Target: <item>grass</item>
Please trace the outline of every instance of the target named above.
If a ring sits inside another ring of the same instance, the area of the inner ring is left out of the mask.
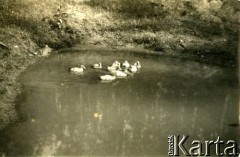
[[[237,28],[230,26],[229,23],[233,24],[236,23],[239,12],[239,8],[229,6],[236,4],[232,0],[223,2],[219,0],[213,2],[204,0],[199,1],[195,0],[191,1],[184,0],[180,1],[154,0],[87,0],[77,1],[79,0],[59,1],[55,0],[51,1],[41,2],[34,0],[25,0],[17,1],[11,0],[12,3],[8,4],[8,11],[11,16],[7,19],[17,18],[13,21],[8,19],[5,23],[8,25],[12,23],[31,32],[32,37],[36,43],[41,46],[48,44],[53,47],[60,48],[66,46],[70,46],[74,44],[84,38],[86,42],[96,45],[122,47],[123,45],[140,46],[154,50],[161,49],[178,48],[177,44],[179,40],[184,40],[189,41],[193,36],[197,43],[199,38],[205,39],[206,42],[210,42],[217,37],[222,38],[227,29],[234,32]],[[67,27],[72,29],[73,34],[67,33],[59,37],[60,31],[49,27],[49,20],[56,24],[57,20],[52,17],[58,14],[58,7],[61,6],[63,12],[67,13],[68,17],[66,20]],[[18,10],[19,7],[23,8],[20,13],[12,12],[9,10]],[[154,40],[147,35],[152,33],[155,34]],[[216,46],[215,43],[211,43],[211,48]],[[228,17],[227,22],[223,21]],[[206,45],[204,41],[201,45]],[[155,44],[157,47],[153,48]],[[49,19],[44,21],[43,19]],[[160,44],[162,48],[159,48]],[[79,40],[75,39],[80,38]]]

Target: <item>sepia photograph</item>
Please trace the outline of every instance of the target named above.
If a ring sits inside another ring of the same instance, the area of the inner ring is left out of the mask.
[[[0,157],[14,156],[69,157],[152,157],[185,156],[235,156],[240,157],[240,93],[239,89],[240,73],[240,0],[0,0]]]

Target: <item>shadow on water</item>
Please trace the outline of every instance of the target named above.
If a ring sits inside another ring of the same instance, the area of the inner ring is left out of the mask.
[[[72,53],[55,55],[46,60],[42,60],[29,68],[22,76],[22,82],[24,86],[24,91],[18,100],[20,120],[1,133],[0,152],[9,155],[78,155],[109,155],[122,156],[141,155],[148,156],[159,155],[166,156],[168,150],[167,139],[168,135],[189,135],[189,140],[185,146],[190,146],[190,140],[197,139],[202,141],[211,139],[216,140],[218,135],[224,140],[237,139],[239,128],[228,126],[238,122],[237,77],[233,69],[197,63],[193,61],[188,62],[178,59],[165,58],[149,55],[101,52],[89,52],[82,53]],[[116,60],[122,61],[127,60],[132,63],[138,60],[143,64],[140,72],[126,79],[119,79],[105,84],[100,81],[99,76],[108,73],[105,69],[97,70],[91,68],[93,63],[101,62],[106,66]],[[75,75],[67,71],[68,67],[74,66],[80,63],[84,64],[87,68],[83,75]]]

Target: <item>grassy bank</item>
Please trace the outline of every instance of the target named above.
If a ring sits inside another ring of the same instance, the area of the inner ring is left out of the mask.
[[[202,62],[224,66],[234,66],[236,51],[237,33],[239,25],[238,17],[240,13],[239,2],[236,0],[210,0],[183,0],[179,1],[163,0],[70,0],[66,1],[62,0],[41,1],[33,0],[8,0],[0,2],[0,49],[1,53],[0,68],[0,129],[16,119],[15,103],[14,102],[16,97],[21,91],[21,86],[18,82],[18,76],[41,55],[39,49],[47,45],[52,48],[57,49],[74,46],[74,44],[93,45],[117,49],[125,48],[126,49],[146,49],[166,56],[186,58],[190,60],[196,60]]]
[[[3,10],[0,14],[0,75],[0,129],[13,122],[17,119],[17,114],[15,108],[15,99],[17,95],[21,92],[21,85],[18,80],[19,76],[29,65],[34,63],[38,57],[41,57],[42,48],[46,45],[49,45],[51,48],[58,49],[71,46],[75,43],[80,41],[80,37],[77,31],[72,29],[64,20],[60,25],[58,23],[61,15],[59,16],[57,15],[62,13],[58,8],[53,8],[56,12],[50,14],[50,13],[45,15],[41,10],[37,10],[36,12],[32,14],[31,11],[35,9],[30,6],[34,3],[30,1],[17,1],[12,0],[8,1],[0,1],[0,10]]]

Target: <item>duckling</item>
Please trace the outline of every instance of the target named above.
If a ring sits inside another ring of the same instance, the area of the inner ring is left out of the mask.
[[[122,65],[124,67],[127,69],[131,66],[130,65],[128,61],[124,61]]]
[[[76,73],[82,73],[84,69],[86,69],[84,65],[79,66],[81,67],[76,67],[70,68],[70,71]]]
[[[95,64],[94,63],[93,68],[97,69],[101,69],[102,68],[102,64],[100,62]]]
[[[137,65],[133,64],[135,65],[131,65],[129,70],[134,73],[138,71]]]
[[[139,70],[141,67],[141,65],[139,61],[138,60],[135,64]]]
[[[110,75],[102,75],[104,76],[100,76],[100,79],[104,81],[112,81],[116,79],[116,76]]]

